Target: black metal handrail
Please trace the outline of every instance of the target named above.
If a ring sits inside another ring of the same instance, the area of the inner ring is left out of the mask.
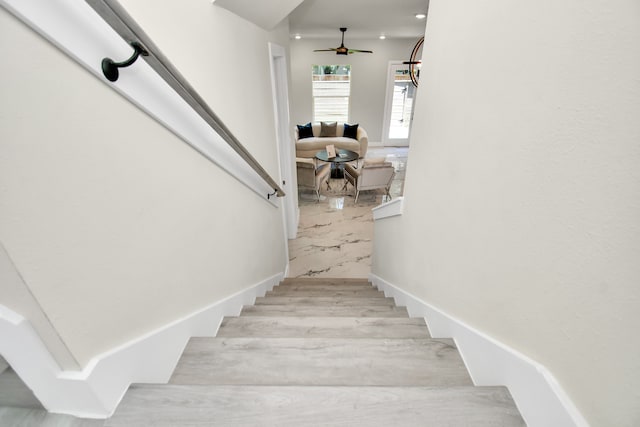
[[[285,193],[276,182],[253,156],[245,148],[182,75],[161,52],[148,36],[137,23],[116,0],[85,0],[104,20],[108,24],[128,43],[133,46],[138,45],[148,54],[142,57],[151,67],[180,97],[184,99],[187,103],[210,127],[214,129],[231,148],[274,190],[275,195],[282,197]],[[269,194],[266,198],[270,198],[273,194]]]

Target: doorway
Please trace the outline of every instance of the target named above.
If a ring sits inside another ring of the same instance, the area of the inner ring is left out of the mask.
[[[384,146],[409,146],[410,133],[417,89],[413,84],[410,77],[410,71],[409,66],[400,62],[391,62],[389,65],[386,88],[385,109],[382,140]]]

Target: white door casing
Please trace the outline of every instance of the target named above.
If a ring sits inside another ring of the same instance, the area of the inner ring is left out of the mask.
[[[297,180],[295,172],[295,151],[290,132],[287,62],[286,50],[282,46],[269,42],[271,76],[278,155],[280,171],[280,183],[286,195],[282,200],[285,234],[288,239],[296,239],[299,214],[297,195]]]

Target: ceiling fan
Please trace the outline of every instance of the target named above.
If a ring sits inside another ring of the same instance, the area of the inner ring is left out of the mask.
[[[343,27],[339,29],[342,33],[342,39],[341,44],[338,48],[320,49],[314,50],[314,52],[327,51],[335,51],[337,55],[346,55],[354,53],[374,53],[370,50],[366,50],[350,49],[344,46],[344,35],[348,28]]]

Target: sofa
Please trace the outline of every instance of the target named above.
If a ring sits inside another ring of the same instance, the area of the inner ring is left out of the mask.
[[[337,123],[335,127],[335,136],[321,136],[321,123],[314,123],[311,125],[313,132],[313,137],[299,138],[299,127],[295,128],[295,139],[296,157],[307,158],[313,158],[318,151],[325,149],[327,145],[333,145],[337,148],[346,149],[358,153],[359,158],[364,158],[366,154],[368,146],[368,136],[366,131],[359,125],[357,129],[356,138],[348,138],[343,136],[344,128],[344,123]]]

